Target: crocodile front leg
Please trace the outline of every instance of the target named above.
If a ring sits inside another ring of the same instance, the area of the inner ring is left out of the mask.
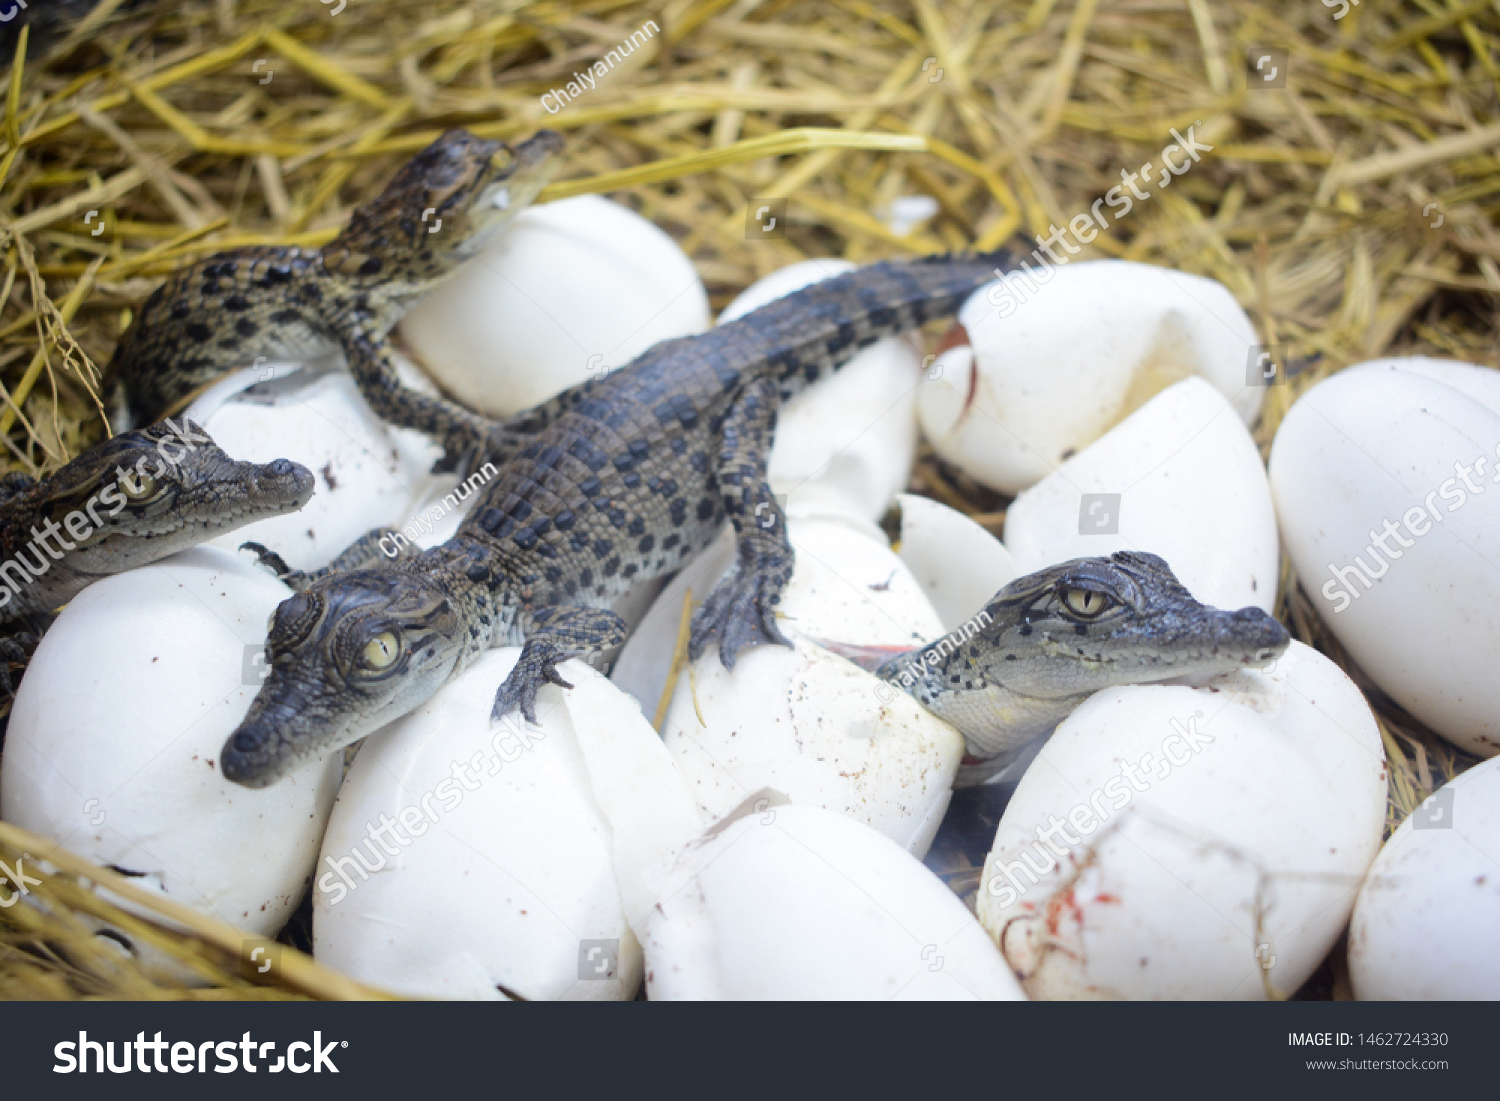
[[[447,399],[422,394],[403,385],[391,355],[388,340],[375,316],[358,313],[351,315],[339,333],[351,373],[373,411],[388,423],[421,431],[437,439],[445,449],[445,457],[434,466],[434,473],[477,468],[487,457],[498,463],[506,461],[526,444],[529,438]]]
[[[688,656],[696,661],[716,634],[720,639],[720,658],[726,669],[733,669],[739,650],[758,644],[792,645],[775,622],[775,609],[791,576],[795,557],[787,534],[785,516],[765,479],[779,401],[778,387],[772,379],[760,379],[747,386],[724,420],[716,473],[717,484],[737,539],[738,559],[730,574],[719,581],[692,619]]]
[[[395,529],[377,527],[357,539],[327,566],[311,572],[292,569],[280,555],[261,544],[249,541],[241,544],[239,549],[255,551],[261,565],[268,567],[279,579],[297,592],[304,591],[315,582],[336,573],[391,565],[416,556],[421,550],[410,545]],[[386,540],[395,548],[395,554],[388,551]]]
[[[518,623],[527,638],[518,661],[497,693],[491,717],[496,720],[518,708],[529,722],[536,722],[535,697],[542,684],[551,683],[567,689],[574,687],[557,672],[556,665],[570,658],[601,653],[623,642],[628,632],[624,621],[613,612],[602,609],[556,605],[523,612]]]

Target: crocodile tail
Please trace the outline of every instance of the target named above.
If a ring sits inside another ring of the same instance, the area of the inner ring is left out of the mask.
[[[954,315],[975,290],[1016,268],[1014,253],[1003,250],[991,253],[937,255],[916,260],[884,261],[827,279],[764,306],[720,327],[727,339],[736,326],[745,342],[759,345],[768,370],[776,374],[785,393],[792,393],[843,365],[861,349],[885,337],[916,329],[931,320]]]

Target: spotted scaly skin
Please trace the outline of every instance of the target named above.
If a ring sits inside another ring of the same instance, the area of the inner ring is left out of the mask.
[[[314,478],[306,468],[282,458],[265,465],[235,461],[194,423],[186,419],[121,434],[80,455],[50,476],[36,481],[13,473],[0,482],[0,623],[31,613],[48,612],[69,601],[94,580],[148,564],[264,518],[299,510],[313,496]]]
[[[267,786],[301,763],[352,741],[415,708],[492,645],[524,644],[522,655],[496,697],[495,716],[517,709],[532,719],[537,690],[545,683],[565,684],[555,667],[569,657],[599,653],[624,640],[624,623],[608,608],[636,583],[674,571],[711,542],[727,518],[737,533],[738,563],[709,595],[693,620],[689,650],[695,657],[717,638],[722,661],[730,669],[745,646],[786,643],[774,615],[794,562],[783,515],[765,479],[778,406],[879,339],[949,314],[1009,260],[999,255],[880,263],[811,286],[703,334],[660,343],[622,369],[571,390],[506,427],[531,433],[531,442],[489,485],[456,535],[446,543],[394,566],[318,576],[274,615],[267,642],[268,678],[220,757],[225,777],[251,787]]]
[[[217,253],[174,274],[148,298],[116,350],[110,367],[112,420],[117,431],[180,409],[208,384],[264,355],[269,360],[314,361],[342,351],[363,394],[377,414],[392,423],[428,433],[445,445],[445,468],[479,451],[504,462],[521,443],[487,419],[452,402],[413,391],[401,385],[388,345],[387,334],[414,301],[454,274],[534,199],[556,167],[561,138],[545,129],[514,148],[452,129],[407,163],[378,197],[354,211],[344,232],[322,249],[266,246]]]
[[[1005,767],[1030,741],[1047,734],[1092,693],[1104,688],[1263,667],[1286,651],[1291,637],[1278,621],[1255,606],[1228,612],[1202,604],[1185,589],[1162,558],[1148,553],[1118,552],[1108,557],[1074,559],[1011,582],[962,627],[926,646],[888,660],[875,674],[960,730],[967,748],[958,783],[977,783]]]

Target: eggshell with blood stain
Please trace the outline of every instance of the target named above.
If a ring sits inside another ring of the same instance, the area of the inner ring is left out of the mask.
[[[341,791],[323,843],[314,892],[315,954],[320,961],[363,981],[410,996],[496,1000],[510,993],[532,1000],[615,1000],[633,997],[641,978],[641,953],[627,922],[614,870],[615,838],[594,795],[577,725],[576,713],[557,686],[543,686],[536,699],[538,725],[489,719],[494,697],[521,652],[516,647],[489,651],[420,707],[373,735],[362,745]],[[591,678],[606,698],[605,718],[585,717],[584,722],[614,724],[616,738],[655,741],[635,705],[580,661],[563,664],[560,673],[576,686]]]
[[[776,435],[769,460],[768,480],[774,492],[795,499],[818,497],[841,503],[872,520],[880,517],[892,499],[909,481],[917,443],[915,399],[922,366],[921,344],[914,333],[885,338],[855,355],[847,364],[786,402],[778,412]],[[749,286],[719,316],[720,325],[812,284],[853,270],[858,266],[845,260],[827,258],[802,261],[781,269]]]
[[[222,746],[246,713],[264,674],[263,648],[267,619],[291,591],[242,555],[201,547],[93,583],[67,606],[41,640],[17,693],[0,766],[0,811],[9,822],[56,840],[88,860],[118,868],[140,886],[263,937],[274,935],[294,912],[307,886],[341,774],[342,754],[332,752],[265,789],[244,788],[225,779],[216,765]]]
[[[1022,778],[1001,820],[980,884],[977,912],[1032,998],[1258,999],[1294,993],[1328,954],[1349,916],[1359,884],[1379,848],[1386,806],[1386,765],[1380,734],[1361,692],[1329,659],[1295,641],[1273,669],[1214,677],[1206,687],[1132,686],[1097,692],[1059,726]]]
[[[648,996],[653,1000],[749,999],[1024,1000],[1024,995],[974,918],[944,883],[893,841],[845,816],[808,806],[780,805],[775,793],[756,794],[742,815],[686,847],[663,879],[661,897],[640,934],[646,951]]]
[[[1105,555],[1121,549],[1161,555],[1193,596],[1206,604],[1231,610],[1252,605],[1268,611],[1273,607],[1280,572],[1276,517],[1264,466],[1255,443],[1224,396],[1202,379],[1192,378],[1172,385],[1012,503],[1006,515],[1005,542],[1023,575],[1077,557]]]
[[[399,333],[445,391],[463,405],[498,418],[526,410],[563,390],[627,363],[659,341],[704,331],[711,319],[706,291],[691,261],[668,235],[645,218],[606,198],[590,195],[539,205],[521,212],[497,239],[405,315]]]
[[[1500,753],[1500,683],[1494,676],[1495,654],[1500,651],[1500,618],[1492,613],[1500,596],[1500,372],[1480,366],[1443,361],[1387,359],[1349,367],[1309,389],[1293,405],[1279,427],[1270,456],[1270,477],[1287,552],[1306,592],[1335,636],[1368,675],[1412,714],[1458,746],[1482,757]]]
[[[246,541],[257,542],[280,554],[294,569],[312,570],[326,566],[353,542],[375,527],[403,527],[412,517],[413,499],[427,487],[442,449],[424,434],[388,425],[372,411],[346,369],[323,366],[277,372],[275,364],[232,374],[195,401],[186,412],[233,458],[262,463],[285,457],[306,466],[316,477],[315,495],[301,511],[260,520],[207,543],[232,552]],[[399,364],[406,384],[431,392],[433,387],[413,369]]]
[[[917,406],[923,432],[939,454],[991,488],[1011,495],[1036,483],[1172,384],[1197,374],[1219,389],[1243,424],[1255,420],[1265,388],[1249,384],[1249,364],[1258,340],[1249,318],[1222,284],[1195,275],[1133,262],[1105,260],[1036,266],[1041,278],[1014,275],[975,291],[959,312],[962,341],[942,353],[920,386]]]
[[[1349,972],[1356,997],[1367,1000],[1500,1000],[1500,758],[1490,758],[1455,778],[1437,791],[1397,828],[1381,850],[1361,888],[1349,928]]]
[[[906,566],[883,542],[834,515],[793,517],[788,528],[796,557],[795,572],[778,610],[778,624],[795,642],[795,648],[762,644],[740,652],[733,673],[723,667],[716,642],[680,676],[662,728],[664,740],[707,820],[718,820],[760,787],[775,787],[798,805],[826,807],[868,824],[916,854],[925,852],[942,816],[964,748],[959,733],[904,694],[815,644],[817,639],[907,650],[942,635],[941,623]],[[681,598],[668,589],[664,599],[680,618]],[[693,593],[707,595],[712,574]]]

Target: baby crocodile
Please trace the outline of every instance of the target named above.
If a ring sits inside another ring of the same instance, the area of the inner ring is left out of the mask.
[[[167,421],[114,437],[81,455],[40,481],[14,472],[0,480],[0,623],[31,613],[52,611],[95,580],[147,564],[258,520],[301,509],[313,495],[314,478],[306,468],[282,458],[265,465],[233,461],[192,421]]]
[[[1047,733],[1089,696],[1102,688],[1262,667],[1286,651],[1291,636],[1277,620],[1255,606],[1229,612],[1201,604],[1181,585],[1163,558],[1147,553],[1118,552],[1107,558],[1078,558],[1012,581],[961,628],[926,646],[885,661],[875,674],[954,726],[964,737],[967,751],[959,782],[975,783],[1003,768],[1026,744]]]
[[[571,656],[597,653],[623,641],[625,626],[608,606],[638,582],[672,572],[712,541],[727,516],[737,535],[738,561],[694,616],[689,647],[695,658],[717,636],[722,663],[731,668],[742,648],[763,643],[787,644],[774,613],[794,565],[783,514],[765,478],[778,406],[876,340],[951,313],[1006,260],[998,254],[881,263],[823,281],[702,334],[659,343],[622,369],[578,386],[506,427],[540,426],[522,452],[491,481],[452,540],[391,567],[319,575],[275,611],[267,639],[268,677],[220,756],[224,776],[245,786],[265,787],[304,761],[355,740],[418,706],[490,646],[524,643],[523,653],[495,699],[496,717],[516,708],[533,721],[535,695],[543,683],[566,684],[555,667]]]
[[[489,420],[450,401],[417,393],[400,384],[386,335],[415,300],[452,275],[534,199],[555,168],[562,138],[545,129],[514,148],[455,129],[447,132],[403,167],[379,196],[354,211],[344,232],[321,250],[266,245],[217,253],[174,274],[148,298],[114,353],[111,368],[111,415],[117,432],[179,408],[206,385],[259,357],[306,362],[341,350],[371,409],[389,422],[429,433],[446,447],[445,467],[480,449],[502,461],[515,452],[514,440]]]

